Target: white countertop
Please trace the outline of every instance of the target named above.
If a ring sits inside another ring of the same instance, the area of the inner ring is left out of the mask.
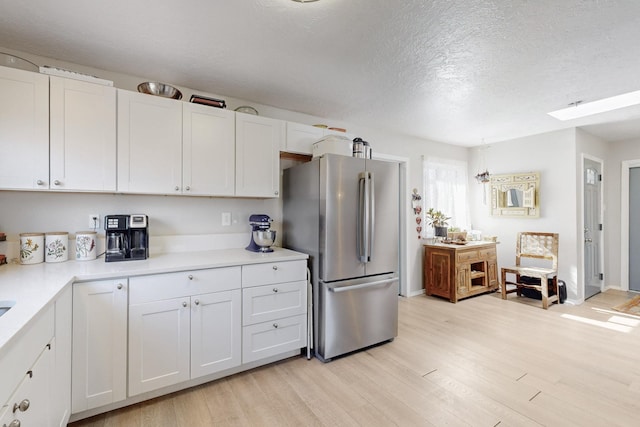
[[[15,301],[15,305],[5,314],[0,317],[0,358],[3,354],[5,346],[44,308],[55,299],[65,288],[74,282],[136,276],[189,270],[307,259],[308,255],[290,250],[274,247],[274,253],[260,253],[250,252],[243,249],[231,249],[176,253],[156,254],[146,260],[105,263],[103,256],[91,261],[70,261],[59,263],[44,263],[29,265],[10,264],[0,266],[0,301]]]

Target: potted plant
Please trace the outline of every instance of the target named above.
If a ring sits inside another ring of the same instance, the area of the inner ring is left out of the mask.
[[[448,221],[452,217],[448,217],[442,212],[431,207],[426,213],[426,217],[428,224],[434,227],[435,237],[447,237],[447,229]]]

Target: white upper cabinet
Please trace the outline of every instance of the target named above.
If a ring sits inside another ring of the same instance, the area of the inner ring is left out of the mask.
[[[117,187],[118,192],[154,194],[182,194],[182,102],[170,99],[118,89],[117,166],[118,170]]]
[[[0,189],[46,189],[49,185],[49,77],[41,74],[0,66]]]
[[[207,196],[233,196],[235,189],[235,115],[233,111],[190,103],[183,103],[183,167],[182,190],[183,194]]]
[[[279,197],[279,152],[281,143],[285,133],[285,122],[281,120],[276,120],[248,114],[236,113],[236,196],[247,197]]]
[[[76,80],[50,76],[50,190],[112,192],[116,190],[116,89],[112,87]]]
[[[312,144],[324,136],[324,129],[317,127],[291,122],[286,122],[286,135],[284,147],[282,147],[282,151],[294,153],[312,155]]]

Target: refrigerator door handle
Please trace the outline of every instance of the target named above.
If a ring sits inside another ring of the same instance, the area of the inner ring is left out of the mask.
[[[397,277],[388,279],[355,285],[340,287],[327,288],[329,291],[335,293],[346,292],[355,290],[360,289],[372,287],[386,284],[395,282],[399,281]]]
[[[367,172],[363,172],[358,175],[358,205],[356,230],[357,248],[357,254],[360,261],[364,263],[368,262],[368,257],[367,253],[368,249],[368,181]]]
[[[373,254],[374,245],[375,229],[375,196],[374,177],[373,172],[368,172],[369,178],[369,201],[368,205],[369,213],[368,236],[367,263],[371,261]]]

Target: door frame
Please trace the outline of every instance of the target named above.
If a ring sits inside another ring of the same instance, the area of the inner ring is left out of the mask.
[[[600,167],[600,174],[602,177],[599,198],[599,218],[600,222],[603,226],[600,236],[599,261],[598,269],[603,275],[600,285],[600,293],[606,288],[605,282],[606,278],[604,274],[604,249],[606,228],[604,227],[604,185],[605,181],[604,168],[604,160],[588,154],[582,153],[581,157],[580,198],[580,227],[578,231],[578,236],[583,236],[580,240],[579,248],[580,259],[582,260],[579,275],[581,279],[578,283],[582,283],[582,287],[579,290],[578,298],[581,303],[585,301],[586,280],[585,275],[585,267],[586,261],[584,247],[585,210],[584,206],[585,200],[585,186],[584,182],[585,176],[585,161],[588,160],[599,163]]]
[[[409,239],[407,227],[408,222],[407,217],[409,213],[408,205],[410,196],[407,184],[409,173],[409,158],[375,152],[371,155],[373,159],[379,160],[394,161],[399,163],[399,215],[400,219],[399,240],[399,291],[401,296],[405,297],[409,296],[409,285],[411,282],[411,270],[409,264]]]
[[[620,288],[625,291],[629,291],[629,203],[629,169],[635,167],[640,167],[640,159],[622,161],[621,166],[621,194],[620,236],[621,240],[620,257],[621,268],[620,277]]]

